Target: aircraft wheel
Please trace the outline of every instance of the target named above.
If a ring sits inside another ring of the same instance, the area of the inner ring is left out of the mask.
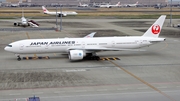
[[[21,58],[17,58],[18,61],[21,61]]]
[[[21,58],[18,54],[17,58],[18,56],[17,60],[20,61],[21,61]]]
[[[99,61],[100,59],[100,57],[98,56],[96,56],[96,60]]]

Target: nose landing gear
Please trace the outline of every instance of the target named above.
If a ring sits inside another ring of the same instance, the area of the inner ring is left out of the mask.
[[[19,54],[14,54],[17,56],[17,60],[20,61],[21,61],[21,58]]]
[[[21,61],[21,59],[19,55],[17,59],[19,61]]]

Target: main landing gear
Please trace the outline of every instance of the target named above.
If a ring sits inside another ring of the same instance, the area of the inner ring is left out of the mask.
[[[17,59],[19,61],[21,61],[21,57],[19,55]]]
[[[86,60],[95,60],[99,61],[100,59],[100,57],[95,54],[97,53],[89,53],[86,55],[87,56],[83,58]]]
[[[20,61],[21,61],[21,58],[19,54],[14,54],[17,56],[17,60]]]

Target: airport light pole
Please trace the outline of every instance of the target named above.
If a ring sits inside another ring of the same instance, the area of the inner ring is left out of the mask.
[[[62,29],[62,5],[60,5],[60,13],[61,11],[60,18],[60,32]]]
[[[172,0],[171,0],[170,11],[170,25],[172,28]]]
[[[56,7],[56,30],[58,30],[58,26],[57,19],[58,15],[57,14],[57,5]]]

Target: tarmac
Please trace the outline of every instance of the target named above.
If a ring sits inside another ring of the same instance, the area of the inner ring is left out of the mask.
[[[8,44],[14,41],[31,38],[48,38],[81,37],[95,31],[98,33],[94,37],[115,36],[134,36],[142,35],[144,32],[156,19],[63,19],[62,27],[62,31],[57,31],[53,28],[56,26],[55,20],[51,19],[37,19],[40,24],[40,28],[33,30],[34,28],[13,27],[13,19],[0,21],[0,97],[0,101],[13,101],[17,98],[17,101],[25,101],[28,97],[37,96],[43,101],[96,101],[120,101],[118,100],[127,101],[153,101],[151,100],[160,101],[179,101],[180,99],[179,92],[180,94],[180,57],[179,48],[180,50],[179,28],[167,27],[169,21],[167,19],[164,25],[160,37],[166,38],[166,41],[143,49],[147,51],[113,51],[97,53],[101,58],[111,58],[116,57],[121,60],[102,60],[98,61],[94,60],[84,60],[77,62],[69,62],[67,55],[58,53],[48,54],[31,54],[21,55],[21,57],[34,56],[40,56],[45,57],[47,56],[51,59],[33,59],[18,61],[16,56],[14,54],[4,51],[4,47]],[[174,20],[172,21],[179,24],[179,20]]]

